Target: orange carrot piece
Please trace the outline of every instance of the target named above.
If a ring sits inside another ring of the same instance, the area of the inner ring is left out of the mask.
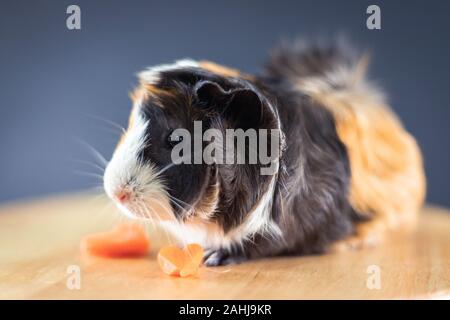
[[[185,277],[197,274],[199,267],[202,263],[204,252],[201,246],[197,244],[190,244],[185,248],[183,250],[175,246],[168,246],[164,247],[159,251],[158,256],[158,262],[163,272],[169,275],[174,276],[178,276]]]
[[[186,255],[184,251],[179,248],[175,246],[166,246],[161,249],[158,254],[157,259],[160,266],[164,273],[174,276],[178,276],[180,273],[180,271],[186,263]]]
[[[89,235],[84,237],[81,242],[81,248],[82,252],[92,255],[106,257],[129,257],[144,256],[149,252],[150,246],[150,242],[144,229],[141,225],[133,223],[123,223],[118,225],[112,230],[107,232]]]
[[[194,244],[189,244],[185,249],[185,251],[190,261],[190,263],[192,263],[198,266],[201,264],[204,256],[204,251],[202,247],[198,244],[192,243]]]
[[[188,259],[187,263],[184,266],[180,271],[180,277],[184,277],[192,275],[196,275],[201,264],[202,264],[204,253],[203,249],[200,245],[196,244],[189,244],[185,249],[186,254]]]

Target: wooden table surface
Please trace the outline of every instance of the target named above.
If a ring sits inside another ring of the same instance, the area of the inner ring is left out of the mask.
[[[82,235],[105,230],[124,219],[103,195],[75,194],[0,206],[0,298],[5,299],[211,299],[330,299],[429,298],[450,299],[450,215],[448,210],[429,206],[423,210],[418,231],[411,235],[392,234],[383,245],[372,249],[330,255],[267,259],[243,264],[216,268],[202,268],[197,278],[176,278],[167,276],[160,271],[155,258],[158,247],[168,241],[165,235],[149,227],[152,238],[153,249],[149,257],[134,259],[100,259],[88,260],[79,254],[79,240]],[[380,285],[379,289],[366,285],[378,279]],[[70,286],[79,274],[80,288]]]

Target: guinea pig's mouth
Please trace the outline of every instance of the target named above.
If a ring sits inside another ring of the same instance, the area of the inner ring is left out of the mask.
[[[167,192],[156,170],[151,166],[141,166],[134,172],[128,171],[127,175],[118,174],[114,167],[108,166],[105,171],[104,180],[104,188],[106,193],[123,214],[130,218],[134,219],[158,221],[169,220],[175,219],[175,214],[170,203],[170,196]]]
[[[108,196],[122,213],[129,218],[133,219],[159,221],[160,220],[174,220],[174,214],[168,196],[164,190],[159,191],[155,190],[150,192],[144,192],[142,187],[133,186],[132,183],[125,183],[112,188],[105,185],[105,190]]]
[[[124,200],[114,199],[114,201],[117,206],[124,214],[130,218],[135,219],[157,221],[161,221],[174,220],[175,218],[172,208],[166,195],[162,194],[154,194],[143,197],[134,195],[130,195],[128,199]]]
[[[218,177],[218,171],[215,165],[206,167],[206,177],[194,201],[182,200],[170,194],[164,183],[164,175],[160,175],[174,165],[169,165],[159,170],[152,165],[141,164],[130,169],[122,170],[116,170],[114,163],[106,168],[104,179],[104,188],[107,194],[113,201],[123,214],[132,219],[148,220],[152,222],[169,221],[185,222],[192,218],[197,217],[203,220],[209,220],[217,207],[219,190]]]

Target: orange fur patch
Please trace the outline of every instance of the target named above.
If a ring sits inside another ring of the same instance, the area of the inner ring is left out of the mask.
[[[146,83],[142,85],[148,95],[150,95],[154,97],[163,96],[170,96],[176,94],[172,91],[174,90],[158,88],[157,86],[150,84]]]
[[[147,99],[151,96],[156,97],[166,95],[173,95],[174,93],[170,90],[163,89],[159,88],[154,85],[143,82],[141,82],[137,88],[133,90],[130,94],[130,98],[135,106],[136,109],[136,104],[143,100]],[[133,126],[134,120],[133,116],[134,112],[131,112],[128,123],[128,127],[127,131],[120,138],[117,147],[122,144],[126,136],[129,129]],[[162,108],[164,106],[155,101],[155,105]]]
[[[200,61],[199,63],[200,67],[213,73],[227,77],[240,77],[241,75],[240,71],[236,69],[229,68],[209,61]]]
[[[351,182],[349,194],[349,199],[353,207],[360,212],[372,215],[373,220],[379,220],[389,229],[401,226],[405,228],[411,228],[415,226],[417,214],[425,199],[426,184],[421,153],[415,140],[403,127],[400,122],[387,105],[368,88],[356,86],[341,90],[321,89],[316,90],[304,81],[299,84],[311,97],[325,106],[332,112],[335,118],[338,135],[348,150],[351,169]],[[357,227],[357,233],[363,237],[369,233],[366,229]]]
[[[128,127],[126,131],[121,135],[117,144],[116,149],[123,143],[127,135],[128,131],[133,126],[134,122],[134,112],[132,111],[129,118],[128,123]]]

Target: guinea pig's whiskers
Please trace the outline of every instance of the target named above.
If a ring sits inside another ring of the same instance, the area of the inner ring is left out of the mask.
[[[98,193],[97,197],[104,197],[105,199],[107,198],[105,193],[104,192],[104,187],[101,185],[98,185],[94,186],[87,190],[97,193]]]
[[[80,139],[77,139],[78,142],[85,147],[91,152],[95,159],[96,159],[101,163],[103,167],[106,167],[108,163],[108,162],[102,154],[90,144]]]
[[[162,220],[161,218],[156,211],[157,210],[153,210],[151,207],[147,207],[147,209],[151,211],[155,216],[157,218],[160,225],[162,224]],[[165,228],[161,228],[163,229],[167,239],[170,245],[174,244],[173,243],[169,233]]]
[[[89,166],[92,168],[99,170],[102,174],[103,172],[104,174],[105,168],[93,162],[88,161],[79,159],[73,159],[72,161]]]
[[[152,225],[153,229],[156,229],[156,225],[154,219],[154,218],[150,213],[147,207],[144,203],[141,203],[140,206],[144,212],[144,216],[145,216],[147,220],[149,220]]]
[[[151,214],[149,209],[150,209],[144,202],[142,205],[146,213],[146,216],[148,216],[150,221],[151,222],[153,231],[158,232],[162,231],[158,227],[155,221],[155,217],[156,217],[155,213],[152,209],[153,215]],[[164,230],[166,238],[168,239],[169,244],[172,244],[172,241],[167,231],[168,230]],[[160,220],[159,221],[160,223]]]
[[[176,217],[172,211],[164,205],[158,200],[154,199],[155,201],[161,205],[168,214],[172,216],[173,220],[171,221],[176,224],[178,228],[178,230],[177,234],[179,237],[181,241],[183,246],[186,246],[187,244],[185,230],[180,222]],[[188,214],[188,212],[182,207],[179,208]],[[173,203],[177,205],[179,204]],[[171,195],[166,194],[169,196]],[[166,228],[165,231],[167,232]]]
[[[151,216],[145,208],[143,204],[141,203],[136,203],[137,208],[136,212],[138,213],[140,219],[138,219],[138,223],[144,226],[145,226],[149,225],[147,223],[149,220],[153,225],[153,220]]]
[[[97,178],[101,180],[103,180],[103,175],[96,173],[89,172],[76,170],[75,173],[77,174],[93,177]]]
[[[193,206],[183,201],[182,200],[170,195],[168,195],[168,197],[179,203],[183,204],[191,208],[192,210],[193,208]]]
[[[174,163],[170,163],[170,164],[166,166],[156,173],[155,176],[156,177],[160,176],[161,174],[175,165]]]
[[[167,195],[169,199],[170,200],[171,200],[178,206],[180,206],[181,200],[178,199],[170,195]],[[185,210],[185,209],[183,206],[182,208]]]
[[[153,201],[157,202],[164,210],[167,214],[169,217],[170,215],[172,219],[176,221],[176,218],[174,214],[171,209],[167,207],[167,206],[157,199],[153,199]]]
[[[169,195],[171,194],[167,194],[168,198],[178,205],[178,207],[181,203],[183,205],[182,208],[184,211],[188,212],[184,206],[189,207],[190,210],[188,211],[194,210],[194,207],[191,205],[185,202],[180,199],[179,199],[174,196]]]
[[[169,199],[173,200],[171,201],[176,201],[190,208],[190,210],[188,211],[185,209],[184,209],[187,213],[188,217],[191,213],[192,214],[197,210],[199,210],[202,214],[207,216],[207,215],[204,211],[200,209],[196,209],[194,206],[183,201],[182,200],[168,194]]]
[[[155,199],[154,200],[158,203],[165,209],[167,213],[173,217],[173,222],[176,223],[177,226],[180,232],[177,232],[177,234],[181,236],[181,239],[183,246],[186,246],[187,244],[186,238],[184,233],[184,229],[182,227],[181,223],[176,218],[171,210],[170,210],[159,201]],[[165,232],[168,234],[168,232],[164,227]],[[181,207],[179,207],[183,210],[186,210]],[[169,194],[168,196],[170,196]],[[160,220],[161,222],[161,219]]]
[[[111,120],[98,116],[91,114],[85,114],[86,116],[96,120],[102,121],[102,122],[107,124],[120,131],[120,133],[125,133],[126,131],[126,129],[117,123]]]
[[[183,245],[183,246],[187,246],[186,233],[184,228],[183,227],[183,226],[179,220],[175,218],[174,220],[177,225],[180,232],[178,233],[180,234]],[[190,211],[188,211],[177,203],[175,202],[174,198],[180,201],[182,201],[178,199],[173,197],[174,199],[171,199],[172,196],[168,195],[170,200],[184,212],[187,218],[193,210],[192,208]],[[190,206],[190,205],[186,203],[186,205]]]
[[[190,214],[190,209],[189,211],[187,210],[173,199],[171,198],[168,199],[171,201],[172,201],[172,203],[182,210],[184,214],[185,212],[188,217]]]
[[[135,204],[137,208],[136,209],[136,214],[138,214],[140,218],[144,218],[146,220],[150,220],[150,218],[144,209],[143,204],[140,202],[136,202]]]

